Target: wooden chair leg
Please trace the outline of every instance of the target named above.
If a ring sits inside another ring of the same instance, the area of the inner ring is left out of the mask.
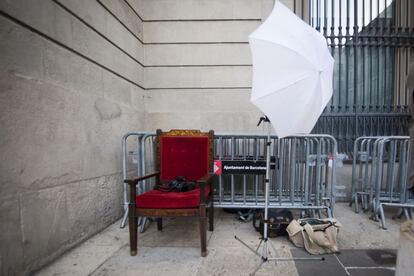
[[[162,231],[162,217],[158,218],[157,219],[157,229],[158,231]]]
[[[200,213],[199,224],[200,232],[201,250],[201,256],[203,257],[207,256],[207,242],[206,235],[207,237],[206,224],[206,219],[207,221],[206,214],[206,209],[205,205],[200,205]]]
[[[214,231],[214,211],[213,198],[211,198],[209,210],[208,214],[209,216],[209,231]]]
[[[131,202],[130,203],[128,207],[129,232],[130,240],[130,255],[133,256],[137,255],[137,251],[138,225],[138,219],[135,201],[136,195],[136,185],[130,183],[129,187],[130,191],[130,195],[129,197]]]
[[[138,224],[138,219],[139,218],[130,216],[129,219],[129,227],[130,245],[130,255],[132,256],[136,256],[137,254],[137,246],[138,230],[137,232]]]

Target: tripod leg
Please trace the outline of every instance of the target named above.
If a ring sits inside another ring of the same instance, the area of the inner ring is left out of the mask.
[[[272,248],[271,249],[273,250],[274,256],[271,255],[273,255],[271,251],[270,253],[270,250],[269,251],[269,256],[271,256],[271,258],[275,258],[275,265],[279,264],[278,263],[276,259],[277,259],[278,255],[278,254],[275,248],[271,242],[270,241],[269,239],[268,242],[270,246],[269,249]]]
[[[250,275],[253,276],[257,273],[257,271],[261,268],[264,263],[264,260],[261,260],[260,263]]]
[[[270,246],[270,247],[273,251],[275,253],[275,257],[277,255],[277,251],[273,244],[272,244],[270,240],[268,240],[268,242]]]
[[[259,244],[258,245],[256,249],[256,253],[257,253],[263,241],[263,239],[261,239]]]
[[[260,257],[261,257],[261,255],[248,245],[239,238],[236,236],[233,237],[237,240],[247,248],[255,254]]]

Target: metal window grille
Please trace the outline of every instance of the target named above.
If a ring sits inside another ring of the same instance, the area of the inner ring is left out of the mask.
[[[355,139],[360,136],[377,136],[408,135],[408,126],[410,117],[408,106],[409,102],[406,84],[406,77],[412,56],[412,47],[414,43],[414,1],[408,0],[294,0],[293,5],[293,11],[325,36],[333,57],[335,58],[334,89],[333,97],[312,132],[332,135],[337,139],[339,151],[351,154]]]

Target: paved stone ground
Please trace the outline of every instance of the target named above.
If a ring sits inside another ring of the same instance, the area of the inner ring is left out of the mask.
[[[252,227],[251,223],[244,223],[237,220],[234,214],[216,211],[215,231],[208,234],[208,256],[204,258],[200,257],[198,227],[197,220],[189,218],[167,220],[162,232],[156,231],[156,223],[152,223],[146,232],[139,235],[138,256],[134,257],[129,256],[128,237],[128,230],[119,228],[118,222],[67,253],[50,265],[37,272],[37,275],[193,275],[248,275],[259,264],[259,260],[246,248],[234,239],[234,234],[253,247],[259,243],[258,235]],[[345,203],[341,203],[336,206],[335,216],[343,225],[339,237],[340,255],[327,255],[325,262],[290,262],[266,263],[255,275],[394,275],[396,248],[398,247],[399,225],[402,220],[391,221],[392,212],[387,214],[388,230],[379,229],[379,223],[368,219],[368,214],[355,214],[351,208]],[[281,257],[300,256],[309,256],[301,249],[297,249],[284,237],[270,239],[277,252],[272,255]]]

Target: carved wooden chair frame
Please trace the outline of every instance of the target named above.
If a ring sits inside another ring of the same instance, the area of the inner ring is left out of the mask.
[[[157,169],[159,170],[161,161],[161,150],[160,143],[161,137],[166,135],[171,136],[208,136],[209,153],[208,154],[208,174],[196,181],[196,185],[200,188],[200,203],[198,207],[194,208],[169,209],[145,208],[141,208],[136,205],[136,185],[141,181],[154,177],[156,178],[156,183],[160,184],[160,173],[159,171],[137,178],[124,180],[124,182],[129,184],[129,196],[130,200],[129,207],[129,214],[130,252],[131,256],[137,255],[138,223],[138,217],[153,217],[157,218],[157,230],[162,231],[162,218],[167,217],[178,217],[199,216],[199,225],[201,248],[201,256],[205,257],[207,254],[207,231],[206,227],[207,215],[207,208],[208,206],[209,227],[209,231],[213,231],[214,227],[213,184],[214,173],[213,175],[214,135],[214,131],[204,132],[197,130],[172,130],[168,132],[163,132],[157,129],[156,136],[156,149],[157,157],[156,161]],[[210,185],[210,193],[206,197],[205,188]]]

